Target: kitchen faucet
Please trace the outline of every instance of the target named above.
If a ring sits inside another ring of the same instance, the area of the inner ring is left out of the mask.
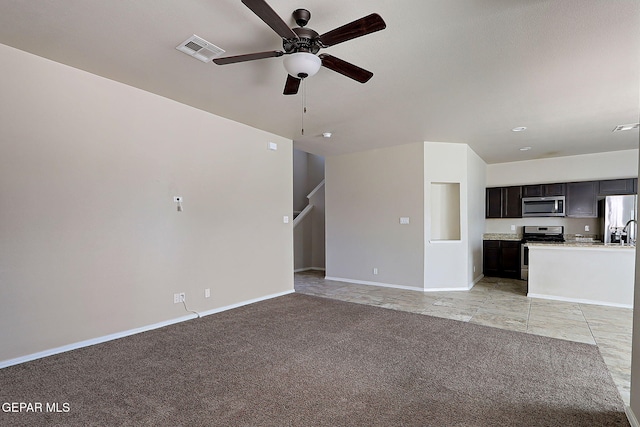
[[[634,232],[633,234],[633,239],[631,239],[631,237],[627,231],[627,230],[629,226],[632,222],[636,224],[637,226],[637,221],[634,219],[630,219],[625,225],[623,228],[622,233],[627,233],[627,237],[628,235],[629,237],[628,243],[631,245],[635,245],[636,241],[636,236]],[[621,242],[623,245],[623,242],[621,238]]]

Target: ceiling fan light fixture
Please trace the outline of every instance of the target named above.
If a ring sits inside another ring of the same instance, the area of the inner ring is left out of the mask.
[[[308,52],[296,52],[285,57],[283,61],[284,66],[287,72],[292,76],[300,79],[313,76],[319,71],[322,63],[321,59],[317,56]]]

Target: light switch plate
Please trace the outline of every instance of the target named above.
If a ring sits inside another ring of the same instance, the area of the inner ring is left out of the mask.
[[[406,225],[410,224],[410,218],[408,217],[400,217],[400,224],[402,225]]]
[[[269,150],[273,150],[273,151],[277,150],[277,143],[271,142],[268,143],[268,148]]]
[[[289,224],[289,216],[283,216],[283,223],[287,224],[288,222]]]

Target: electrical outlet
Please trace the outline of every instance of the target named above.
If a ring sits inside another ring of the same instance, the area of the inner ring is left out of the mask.
[[[185,293],[175,293],[174,296],[174,304],[177,304],[182,302],[186,300],[186,298]]]
[[[210,298],[211,294],[210,296],[210,290],[211,289],[207,288],[204,293],[205,293],[205,298]]]
[[[590,229],[589,225],[585,225],[584,230],[585,232],[589,232],[590,230]]]
[[[375,268],[374,266],[373,270],[373,274],[376,275],[378,274],[378,268]]]

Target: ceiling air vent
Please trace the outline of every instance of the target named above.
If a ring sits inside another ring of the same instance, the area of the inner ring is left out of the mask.
[[[613,130],[613,132],[622,131],[626,131],[630,130],[637,129],[640,127],[640,123],[635,123],[631,124],[627,124],[621,125],[616,126]]]
[[[203,62],[210,62],[212,59],[221,55],[226,52],[224,50],[214,45],[195,35],[194,35],[176,47],[179,50]]]

